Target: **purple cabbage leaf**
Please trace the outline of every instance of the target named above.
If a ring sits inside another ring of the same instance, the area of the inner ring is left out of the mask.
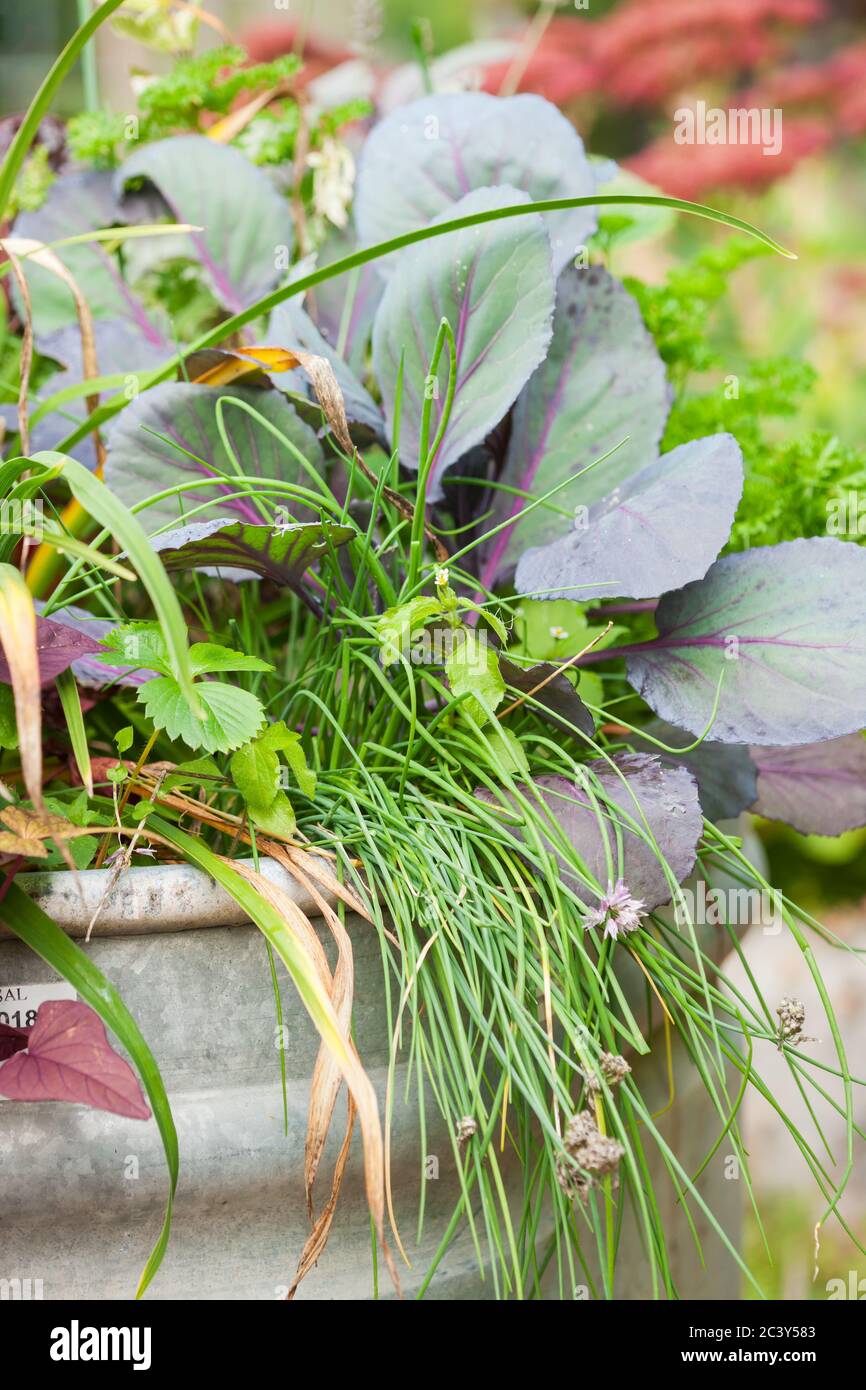
[[[720,743],[706,739],[688,752],[676,754],[663,751],[639,734],[629,736],[629,740],[636,750],[654,754],[667,766],[684,766],[691,772],[697,783],[700,803],[705,817],[714,822],[733,818],[752,806],[758,793],[757,768],[748,748],[742,745]],[[642,727],[641,734],[649,735],[672,748],[686,748],[695,742],[693,735],[655,718]]]
[[[509,445],[500,482],[519,493],[498,492],[490,525],[500,524],[524,509],[530,497],[541,497],[562,483],[547,507],[543,503],[492,538],[485,554],[483,580],[488,587],[511,574],[522,552],[569,535],[577,508],[599,503],[656,457],[670,407],[671,393],[662,361],[634,298],[601,267],[568,268],[558,279],[552,341],[547,356],[522,391],[513,412]]]
[[[718,709],[709,735],[716,742],[788,745],[825,741],[866,726],[866,631],[863,620],[863,596],[866,591],[866,548],[823,536],[728,555],[717,561],[704,577],[662,597],[655,614],[659,637],[625,649],[630,683],[661,718],[698,735],[710,722],[718,684],[722,680]]]
[[[400,434],[400,458],[407,470],[418,470],[422,414],[427,392],[432,398],[430,444],[434,439],[447,394],[448,351],[443,351],[436,383],[429,380],[430,363],[441,320],[447,318],[454,333],[456,350],[456,385],[450,417],[433,464],[427,495],[433,502],[442,496],[442,473],[483,439],[504,416],[531,375],[544,358],[550,343],[554,293],[549,241],[539,216],[483,224],[405,249],[379,306],[373,330],[373,364],[384,395],[389,431],[393,431],[396,383],[403,363],[403,389]],[[513,189],[498,187],[471,192],[448,212],[458,216],[520,202],[523,196]]]
[[[866,825],[866,738],[858,731],[842,737],[804,745],[784,747],[752,747],[750,751],[757,768],[757,796],[751,808],[755,813],[770,819],[783,821],[802,833],[832,836]]]
[[[392,112],[372,130],[364,144],[359,163],[354,215],[362,245],[370,245],[440,220],[460,216],[465,195],[480,189],[506,185],[526,193],[532,201],[591,195],[597,188],[596,173],[573,126],[552,104],[531,93],[501,99],[485,93],[454,93],[426,96]],[[596,213],[590,206],[545,215],[556,273],[587,244],[596,227]],[[377,262],[384,274],[393,273],[403,257]]]
[[[665,767],[655,756],[619,753],[611,762],[595,760],[584,766],[592,776],[590,797],[586,787],[557,774],[534,778],[532,786],[520,789],[529,800],[536,790],[552,822],[577,854],[586,872],[596,879],[602,891],[621,878],[631,894],[650,910],[671,901],[672,889],[659,855],[663,857],[673,878],[680,884],[693,869],[704,822],[694,779],[685,767]],[[553,836],[546,846],[555,853],[565,883],[590,907],[596,904],[597,895],[575,875]],[[493,793],[482,791],[476,794],[488,804],[499,804]],[[501,793],[505,809],[514,810],[517,805],[508,793]],[[622,855],[617,853],[617,832],[622,836]],[[608,868],[608,850],[612,861],[612,875]]]
[[[704,576],[728,539],[742,491],[743,477],[741,449],[731,434],[718,434],[683,444],[653,460],[592,506],[567,535],[547,545],[531,548],[522,555],[517,565],[515,581],[519,593],[542,597],[549,594],[578,601],[606,597],[649,598]]]
[[[325,358],[330,362],[342,393],[347,420],[366,426],[377,440],[385,440],[385,426],[381,410],[352,369],[323,336],[315,323],[295,299],[288,299],[276,307],[270,317],[265,342],[269,346],[291,349],[298,348]],[[306,375],[295,369],[286,373],[271,375],[276,386],[300,392],[315,400],[312,384]]]
[[[201,265],[216,298],[228,311],[237,312],[261,299],[280,282],[293,243],[290,206],[266,175],[239,151],[199,135],[180,135],[155,142],[134,151],[117,172],[115,186],[119,197],[133,181],[146,180],[159,192],[176,221],[202,227],[202,231],[184,234],[179,252]],[[171,255],[179,255],[175,237]]]
[[[242,407],[252,407],[297,448],[315,468],[322,466],[322,450],[314,430],[302,421],[291,403],[279,391],[240,387],[214,387],[185,383],[163,383],[144,393],[118,416],[107,434],[106,484],[127,507],[146,500],[164,489],[209,476],[220,477],[212,488],[202,488],[189,493],[185,504],[189,508],[211,500],[207,518],[223,517],[259,524],[262,517],[250,499],[229,497],[239,490],[236,467],[226,451],[218,429],[217,403],[223,399],[222,413],[226,434],[233,452],[248,476],[295,483],[306,480],[306,475],[281,441]],[[176,495],[143,509],[136,515],[145,529],[151,532],[165,526],[176,526],[181,517]]]

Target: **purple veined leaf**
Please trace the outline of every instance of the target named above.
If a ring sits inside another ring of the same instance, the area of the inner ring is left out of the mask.
[[[0,1022],[0,1063],[4,1062],[17,1053],[26,1048],[31,1029],[14,1027]]]
[[[703,577],[727,541],[742,492],[743,480],[742,453],[734,437],[725,433],[688,442],[656,458],[579,516],[572,532],[550,544],[529,549],[518,560],[515,581],[517,591],[531,596],[573,599],[619,597],[636,599],[652,597]]]
[[[305,294],[303,306],[331,350],[344,360],[358,379],[362,378],[374,319],[384,288],[382,280],[374,265],[366,265],[346,274],[334,277],[314,287]],[[357,240],[350,229],[332,230],[317,255],[315,268],[322,268],[360,249]],[[298,301],[286,300],[286,306]]]
[[[126,506],[144,501],[167,488],[211,476],[227,475],[210,487],[189,492],[184,503],[189,508],[240,491],[235,481],[238,472],[225,450],[218,429],[216,410],[219,399],[237,400],[255,410],[292,443],[316,469],[322,466],[322,450],[314,430],[305,424],[280,391],[238,387],[214,387],[185,383],[163,383],[142,394],[116,418],[106,435],[107,453],[105,482]],[[246,475],[264,479],[308,483],[307,476],[282,442],[243,408],[224,405],[223,418],[229,442]],[[180,504],[177,495],[138,511],[137,518],[148,532],[178,524]],[[250,500],[238,498],[208,508],[208,519],[222,517],[254,523],[261,522],[261,516]]]
[[[77,658],[99,650],[97,642],[90,637],[50,618],[37,616],[36,623],[40,684],[44,686],[49,684],[60,674],[74,664]],[[11,672],[5,656],[0,646],[0,681],[11,685]]]
[[[355,203],[355,219],[362,245],[370,245],[437,220],[460,216],[456,205],[474,190],[506,185],[524,192],[533,200],[592,195],[596,188],[596,176],[573,125],[551,104],[531,93],[505,98],[477,92],[426,96],[394,111],[369,134],[360,156]],[[590,206],[544,215],[552,246],[554,270],[558,271],[585,246],[596,227],[596,213]],[[384,274],[394,273],[398,260],[379,263]]]
[[[237,150],[198,135],[178,135],[135,150],[118,171],[115,186],[120,195],[133,180],[147,179],[162,196],[178,222],[204,227],[204,231],[185,234],[186,254],[203,267],[215,296],[227,311],[237,312],[257,301],[275,287],[286,269],[292,244],[291,214],[287,202],[264,173]]]
[[[20,214],[15,225],[15,235],[47,243],[85,232],[127,223],[131,220],[114,195],[112,175],[97,171],[63,173],[51,187],[41,210]],[[73,276],[95,320],[103,319],[127,323],[138,332],[141,339],[164,347],[164,337],[122,277],[117,259],[98,242],[59,247],[55,252]],[[76,306],[70,289],[54,274],[26,259],[22,261],[32,298],[34,335],[41,352],[45,335],[77,322]],[[111,363],[99,364],[105,373],[115,370]]]
[[[709,723],[719,679],[723,678],[718,710],[709,736],[718,742],[786,745],[823,741],[866,726],[866,632],[863,621],[863,596],[866,591],[866,548],[822,536],[725,556],[713,565],[705,577],[663,597],[656,611],[657,639],[626,648],[630,683],[660,717],[698,735]]]
[[[150,539],[168,572],[194,569],[205,569],[218,572],[224,578],[265,577],[280,585],[297,589],[306,571],[331,546],[338,547],[347,543],[356,533],[353,528],[329,522],[296,523],[278,527],[262,524],[254,525],[222,519],[194,523]]]
[[[400,460],[409,470],[418,470],[420,431],[426,391],[433,391],[430,436],[432,446],[447,391],[449,354],[443,350],[437,384],[429,385],[429,365],[442,318],[449,320],[456,342],[456,386],[450,418],[431,470],[427,496],[433,502],[442,496],[441,478],[446,469],[482,440],[507,412],[523,385],[544,357],[550,341],[554,291],[549,240],[539,217],[530,215],[515,222],[501,221],[476,226],[405,249],[383,297],[373,329],[373,364],[384,395],[389,430],[393,430],[395,391],[401,359],[404,365],[400,437]],[[521,202],[521,195],[511,188],[479,189],[448,210],[447,218]]]
[[[121,685],[129,687],[137,687],[153,677],[156,673],[152,671],[121,666],[109,666],[97,659],[96,654],[102,651],[101,642],[118,624],[114,621],[96,618],[76,605],[53,611],[50,621],[85,637],[89,645],[71,662],[71,668],[78,684],[89,689],[101,689],[109,685]],[[44,601],[36,600],[34,605],[39,615],[45,606]]]
[[[757,770],[749,749],[743,745],[727,744],[705,740],[689,752],[679,756],[663,752],[639,735],[630,735],[629,740],[637,751],[645,751],[658,757],[667,766],[684,766],[695,777],[702,812],[709,821],[716,822],[734,818],[752,805],[757,794]],[[692,735],[661,720],[653,719],[641,731],[674,748],[685,748],[695,742]]]
[[[595,723],[592,715],[565,674],[552,663],[543,662],[530,666],[521,666],[502,655],[499,663],[501,675],[510,689],[526,696],[544,682],[543,688],[537,691],[526,705],[527,709],[546,719],[564,732],[574,736],[575,727],[590,737],[595,733]],[[542,706],[543,710],[537,708],[535,701]]]
[[[632,897],[643,902],[648,911],[671,901],[671,888],[653,845],[647,842],[647,826],[677,883],[685,880],[694,866],[703,820],[694,779],[685,767],[667,768],[656,758],[641,754],[620,754],[613,758],[614,768],[605,760],[594,760],[585,766],[598,779],[591,785],[601,815],[601,825],[586,788],[562,776],[546,775],[533,779],[548,813],[575,850],[587,873],[596,879],[604,892],[610,879],[605,846],[609,846],[613,864],[613,882],[622,878]],[[595,906],[596,896],[573,874],[552,841],[547,847],[553,849],[561,867],[563,880],[582,902]],[[488,804],[497,804],[491,792],[476,793]],[[622,859],[617,858],[617,830],[622,835]],[[531,790],[523,787],[523,793],[531,798]]]
[[[545,546],[571,531],[571,522],[562,514],[600,501],[656,457],[670,407],[671,395],[664,366],[634,298],[601,267],[568,268],[557,281],[553,336],[548,355],[518,397],[501,483],[532,496],[542,496],[584,469],[590,469],[564,486],[550,499],[557,512],[541,505],[498,534],[486,550],[482,578],[487,588],[513,571],[519,556],[532,546]],[[504,522],[527,506],[527,497],[498,491],[490,526]],[[593,578],[605,578],[615,557],[607,556],[603,573]],[[616,450],[594,468],[589,466],[612,450]]]
[[[866,825],[866,738],[858,731],[842,737],[811,744],[783,748],[754,746],[750,750],[757,767],[757,796],[751,808],[758,815],[785,822],[802,833],[832,836]]]
[[[296,300],[289,299],[275,309],[271,315],[266,336],[266,345],[301,349],[326,358],[331,364],[342,393],[348,422],[366,425],[380,441],[385,435],[385,423],[381,410],[351,369],[324,338],[313,321]],[[289,390],[299,390],[315,401],[312,385],[305,373],[293,370],[287,373],[273,375],[274,384],[278,386],[285,384]]]
[[[133,320],[96,319],[93,324],[98,371],[104,375],[124,373],[130,377],[160,364],[175,348],[155,332],[145,335]],[[64,370],[49,378],[40,394],[46,397],[84,380],[80,333],[77,323],[59,328],[43,336],[39,344],[40,353],[61,363]],[[53,449],[72,427],[86,418],[85,396],[80,396],[31,424],[31,452]],[[73,456],[91,469],[97,464],[93,435],[88,435],[71,451]]]
[[[88,1005],[75,1001],[61,1000],[42,1003],[28,1039],[26,1051],[19,1051],[0,1068],[0,1093],[9,1099],[28,1102],[63,1101],[82,1104],[133,1119],[149,1119],[151,1113],[143,1098],[139,1084],[130,1065],[111,1048],[103,1023]]]

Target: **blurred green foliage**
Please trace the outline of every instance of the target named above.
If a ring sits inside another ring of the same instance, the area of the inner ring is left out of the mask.
[[[814,1279],[814,1229],[817,1213],[814,1201],[810,1202],[799,1192],[779,1191],[761,1198],[761,1219],[772,1256],[768,1255],[760,1229],[750,1209],[747,1220],[744,1256],[767,1298],[774,1301],[793,1300],[827,1301],[828,1285],[830,1279],[842,1280],[846,1288],[866,1276],[866,1259],[840,1228],[832,1223],[821,1229],[818,1278]],[[866,1243],[866,1225],[862,1220],[853,1227],[861,1243]],[[747,1285],[743,1289],[743,1298],[757,1299],[754,1290]]]

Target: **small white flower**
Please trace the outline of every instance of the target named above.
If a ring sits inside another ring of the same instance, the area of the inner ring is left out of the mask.
[[[560,641],[568,638],[569,632],[561,626],[552,626],[549,630],[550,637],[555,640]]]
[[[345,228],[348,220],[348,208],[352,199],[355,174],[355,163],[351,152],[346,145],[332,137],[325,137],[319,150],[311,152],[307,157],[307,164],[314,172],[313,205],[316,214],[326,219],[339,228]]]
[[[434,578],[436,587],[443,588],[449,585],[449,570],[443,567],[436,570]]]

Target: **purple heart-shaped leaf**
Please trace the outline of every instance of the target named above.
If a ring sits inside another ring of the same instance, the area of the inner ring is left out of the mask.
[[[37,617],[37,650],[41,685],[47,685],[82,656],[99,650],[98,642],[83,633],[47,618]],[[0,650],[0,681],[11,684],[11,672],[4,654]]]
[[[26,1051],[18,1051],[0,1068],[0,1093],[10,1099],[30,1102],[56,1100],[83,1104],[130,1118],[149,1119],[150,1112],[131,1066],[110,1047],[104,1025],[91,1007],[77,1001],[47,1001],[40,1008],[27,1042]]]
[[[18,1028],[0,1022],[0,1063],[26,1048],[29,1034],[31,1030],[27,1028]]]

